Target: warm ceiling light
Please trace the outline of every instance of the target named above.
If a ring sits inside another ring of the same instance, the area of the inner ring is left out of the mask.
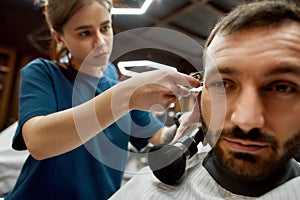
[[[116,15],[140,15],[145,13],[149,7],[150,5],[153,1],[154,0],[145,0],[145,1],[141,7],[139,8],[117,8],[113,7],[111,11],[111,14]]]

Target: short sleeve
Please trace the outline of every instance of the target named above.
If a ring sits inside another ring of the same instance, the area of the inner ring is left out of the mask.
[[[26,147],[21,132],[23,124],[29,119],[35,116],[46,115],[55,112],[57,109],[56,100],[53,87],[52,80],[47,71],[45,67],[45,63],[40,59],[36,59],[28,64],[21,70],[21,74],[19,108],[19,113],[18,126],[15,135],[13,139],[13,148],[18,150],[22,150],[26,149]]]

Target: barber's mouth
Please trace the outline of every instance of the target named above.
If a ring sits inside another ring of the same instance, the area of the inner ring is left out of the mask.
[[[94,56],[95,59],[100,59],[108,55],[107,53],[101,53]]]
[[[258,154],[267,149],[270,145],[266,143],[254,141],[237,139],[226,138],[222,138],[224,143],[231,151],[236,152],[247,153],[254,154]]]

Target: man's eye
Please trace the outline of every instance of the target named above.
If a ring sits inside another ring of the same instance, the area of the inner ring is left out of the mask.
[[[207,86],[208,90],[210,90],[211,93],[219,93],[230,92],[232,85],[231,86],[228,82],[221,80],[219,81],[214,81],[206,83],[204,84]]]
[[[224,81],[216,81],[214,82],[210,84],[209,83],[210,87],[219,87],[223,88],[227,86],[228,84]]]
[[[265,88],[265,91],[269,91],[280,92],[295,92],[296,90],[297,89],[289,85],[283,84],[276,84]]]

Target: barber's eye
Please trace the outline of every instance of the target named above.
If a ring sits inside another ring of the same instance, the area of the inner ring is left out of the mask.
[[[101,27],[100,31],[104,33],[104,32],[108,32],[111,27],[112,26],[107,25],[103,27]]]
[[[84,32],[80,32],[79,35],[81,37],[86,37],[90,35],[91,34],[90,31],[82,31]]]

